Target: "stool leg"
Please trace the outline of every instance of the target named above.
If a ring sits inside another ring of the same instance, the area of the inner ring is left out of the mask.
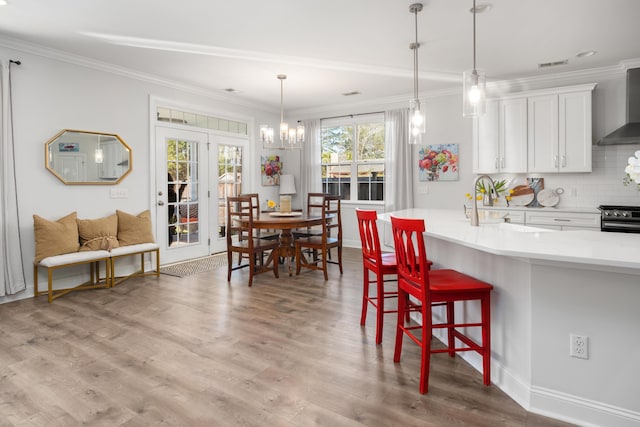
[[[448,338],[448,342],[449,356],[454,358],[455,354],[455,349],[454,329],[452,326],[447,328]],[[446,320],[449,325],[453,325],[455,321],[454,302],[447,302],[446,305]]]
[[[376,274],[377,303],[376,324],[376,344],[380,344],[382,341],[383,326],[384,310],[384,284],[383,275],[378,271]]]
[[[482,322],[482,341],[483,355],[482,353],[483,361],[483,381],[486,386],[490,385],[491,380],[490,367],[491,357],[490,334],[491,321],[490,320],[490,295],[487,291],[481,300]]]
[[[428,388],[430,364],[430,357],[431,353],[430,349],[432,330],[431,308],[429,304],[422,304],[421,315],[422,313],[421,344],[421,357],[420,380],[420,393],[424,394],[428,392]]]
[[[365,267],[363,267],[363,288],[362,309],[360,323],[361,325],[365,325],[366,321],[367,311],[368,307],[369,287],[369,270]]]
[[[394,362],[399,362],[401,355],[403,341],[404,327],[406,304],[407,293],[401,289],[398,290],[398,310],[397,315],[396,338],[394,354]]]

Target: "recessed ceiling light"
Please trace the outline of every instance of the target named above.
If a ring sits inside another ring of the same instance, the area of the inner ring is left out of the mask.
[[[5,6],[9,3],[5,0],[0,0],[0,6]]]
[[[544,63],[539,63],[538,66],[540,68],[555,67],[553,66],[567,65],[568,63],[568,59],[566,59],[564,60],[556,61]]]
[[[493,6],[491,3],[484,3],[482,4],[478,4],[475,6],[475,10],[476,14],[481,14],[479,13],[487,12],[491,10]],[[473,7],[468,11],[472,13],[474,12],[474,8]]]
[[[597,52],[593,50],[587,50],[589,51],[585,51],[579,52],[576,56],[576,57],[581,58],[587,57],[594,56]]]
[[[352,91],[350,92],[342,93],[343,96],[352,96],[361,94],[361,92],[357,91]]]

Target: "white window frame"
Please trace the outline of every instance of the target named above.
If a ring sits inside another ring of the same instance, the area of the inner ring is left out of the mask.
[[[321,128],[344,126],[353,125],[354,129],[352,152],[352,158],[354,159],[350,164],[350,200],[343,200],[343,203],[383,205],[385,200],[358,200],[358,166],[370,164],[382,164],[384,169],[385,159],[375,160],[361,160],[357,158],[357,137],[356,133],[357,125],[362,124],[366,124],[374,122],[379,122],[384,125],[384,113],[373,113],[354,116],[348,116],[337,118],[325,119],[321,120]],[[321,167],[332,166],[336,166],[345,165],[342,163],[322,163],[321,159]],[[388,154],[385,151],[385,156]]]

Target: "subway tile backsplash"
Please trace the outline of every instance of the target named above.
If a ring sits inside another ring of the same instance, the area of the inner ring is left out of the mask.
[[[568,174],[541,174],[545,179],[545,188],[564,188],[565,192],[560,198],[558,207],[567,208],[595,208],[602,204],[640,206],[640,194],[635,185],[624,186],[623,181],[625,176],[624,169],[628,163],[628,158],[634,155],[635,151],[640,150],[640,144],[632,144],[628,145],[593,146],[592,157],[592,173]]]

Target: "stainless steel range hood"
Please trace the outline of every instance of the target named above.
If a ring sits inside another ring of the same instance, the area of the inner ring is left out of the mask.
[[[597,145],[640,144],[640,68],[636,68],[627,70],[626,113],[626,124],[606,136],[599,141]]]

